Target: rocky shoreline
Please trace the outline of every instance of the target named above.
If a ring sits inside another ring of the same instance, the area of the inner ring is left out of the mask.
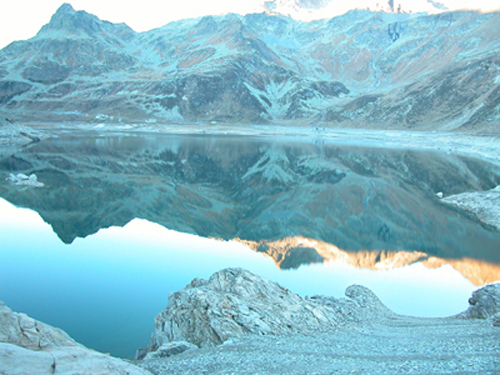
[[[491,226],[497,230],[500,230],[500,185],[495,188],[487,191],[479,192],[468,192],[456,195],[452,195],[442,199],[442,202],[454,206],[475,216],[478,220],[487,225]]]
[[[15,312],[0,303],[0,373],[4,375],[33,373],[44,374],[299,374],[495,374],[500,366],[500,284],[491,284],[476,291],[469,301],[470,307],[463,313],[447,318],[420,318],[397,315],[384,306],[368,288],[354,285],[347,289],[345,298],[318,296],[303,298],[273,282],[239,268],[231,268],[217,272],[208,280],[197,278],[179,292],[170,294],[167,308],[158,315],[155,321],[155,331],[148,347],[139,351],[134,363],[105,355],[83,347],[62,331]]]

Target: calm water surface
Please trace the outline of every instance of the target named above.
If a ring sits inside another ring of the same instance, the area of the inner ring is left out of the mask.
[[[451,156],[356,148],[344,149],[300,143],[277,144],[267,141],[201,137],[115,137],[67,138],[49,141],[0,161],[0,173],[35,173],[47,186],[38,189],[15,186],[1,181],[0,198],[0,298],[10,307],[65,330],[78,341],[94,349],[123,357],[132,357],[138,347],[145,347],[154,328],[154,318],[167,304],[168,293],[179,290],[196,277],[207,277],[225,267],[243,267],[279,283],[302,295],[324,294],[341,297],[347,286],[356,283],[370,287],[385,304],[398,313],[425,316],[447,316],[464,310],[471,292],[477,287],[448,264],[433,270],[418,262],[402,267],[380,271],[361,269],[338,262],[323,265],[300,259],[298,269],[280,270],[272,259],[237,242],[212,240],[182,231],[225,238],[252,237],[256,232],[268,233],[267,239],[292,235],[304,235],[357,249],[397,249],[426,251],[443,259],[472,258],[494,264],[499,263],[499,234],[464,215],[441,205],[435,199],[435,190],[481,188],[485,189],[498,183],[500,174],[497,167]],[[338,208],[349,221],[333,220],[340,215],[324,191],[337,194],[351,205]],[[266,203],[245,212],[238,204],[245,199],[249,202],[267,199]],[[428,214],[408,213],[414,196]],[[300,197],[317,192],[323,201],[308,201]],[[295,197],[294,208],[275,204]],[[327,213],[310,208],[322,205],[333,208]],[[257,199],[247,187],[253,184],[261,196]],[[437,177],[442,175],[449,181],[453,177],[453,186],[448,186]],[[261,172],[251,176],[252,171],[266,166]],[[218,222],[210,227],[204,219]],[[483,244],[477,252],[473,243]],[[422,226],[422,235],[413,228]],[[415,167],[414,175],[405,169]]]

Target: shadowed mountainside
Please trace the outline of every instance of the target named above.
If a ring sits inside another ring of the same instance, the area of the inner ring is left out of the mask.
[[[214,16],[178,21],[148,32],[136,33],[124,24],[113,24],[64,4],[36,36],[26,41],[15,42],[0,51],[0,110],[22,121],[205,123],[216,122],[269,124],[276,123],[292,123],[376,128],[462,130],[498,133],[500,117],[500,13],[452,12],[435,15],[399,14],[363,11],[353,11],[335,18],[307,23],[265,14]]]

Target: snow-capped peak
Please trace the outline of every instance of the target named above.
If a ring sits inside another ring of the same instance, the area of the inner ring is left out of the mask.
[[[347,2],[342,0],[267,0],[262,2],[262,6],[265,12],[271,14],[281,14],[299,20],[308,21],[331,18],[346,13],[351,10],[365,10],[390,13],[423,13],[432,14],[455,10],[476,10],[486,12],[492,11],[500,9],[500,4],[485,0],[475,0],[477,1],[465,0],[460,1],[452,0],[352,0]]]

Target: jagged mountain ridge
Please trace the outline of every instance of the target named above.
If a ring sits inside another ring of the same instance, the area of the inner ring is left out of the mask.
[[[482,130],[496,133],[500,119],[500,13],[452,12],[429,16],[362,11],[353,11],[332,19],[307,23],[280,16],[262,14],[215,16],[173,22],[161,28],[138,34],[123,24],[113,24],[64,4],[34,38],[27,41],[15,42],[0,51],[0,110],[25,121],[102,121],[178,123],[200,122],[261,123],[303,123],[356,127]]]

